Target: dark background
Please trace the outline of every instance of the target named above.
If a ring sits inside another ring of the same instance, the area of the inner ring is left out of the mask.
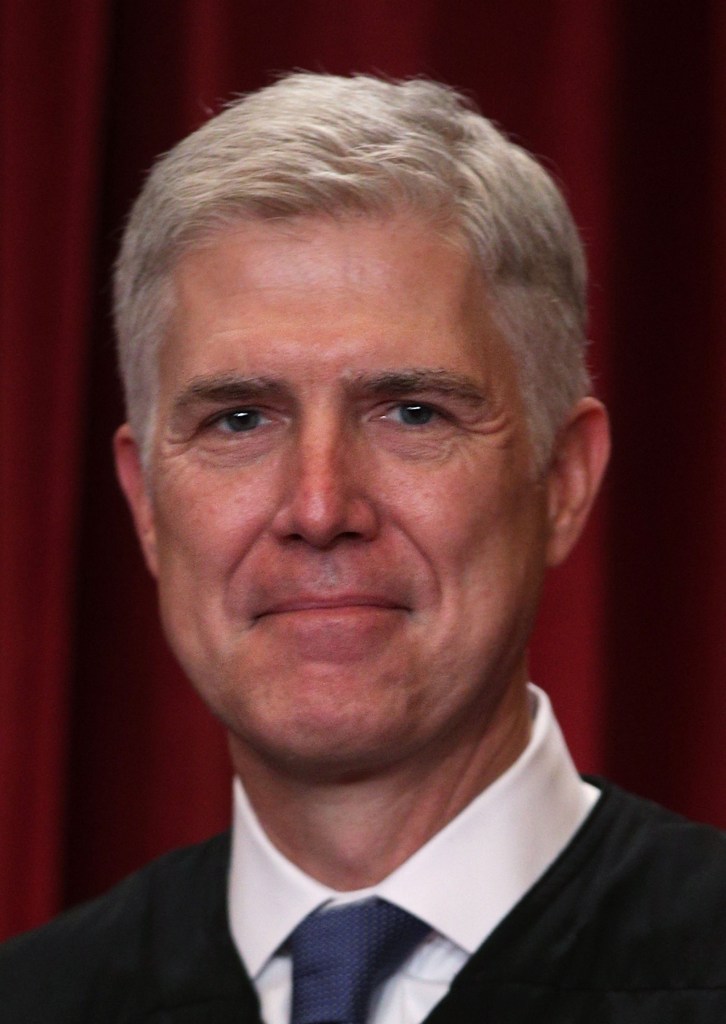
[[[659,3],[615,0],[0,0],[1,147],[0,343],[0,934],[15,932],[100,889],[161,850],[222,829],[228,819],[229,777],[223,736],[181,679],[160,637],[153,596],[111,471],[110,436],[123,415],[113,363],[108,280],[123,217],[154,156],[204,120],[226,98],[270,81],[275,72],[296,67],[337,72],[378,70],[395,77],[424,73],[471,92],[483,110],[542,158],[563,184],[587,244],[592,272],[592,363],[614,422],[615,456],[597,515],[573,560],[552,578],[535,644],[533,677],[550,691],[578,764],[695,817],[725,825],[726,597],[726,301],[723,288],[726,265],[726,5],[720,0]]]

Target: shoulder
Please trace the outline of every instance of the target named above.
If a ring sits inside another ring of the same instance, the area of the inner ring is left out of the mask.
[[[718,830],[691,822],[601,780],[592,780],[603,790],[600,799],[571,843],[473,956],[453,984],[452,995],[462,1008],[479,1006],[483,997],[493,1018],[522,1022],[538,1020],[576,1021],[595,1020],[604,1024],[657,1024],[676,1020],[702,1024],[719,1024],[726,1019],[726,836]]]
[[[660,902],[669,919],[699,922],[697,898],[703,900],[723,892],[726,881],[726,833],[710,826],[693,822],[652,802],[624,791],[608,782],[594,780],[602,790],[602,795],[581,835],[582,854],[592,858],[609,887],[619,883],[626,888],[630,885],[637,887],[638,902],[652,903],[654,909]]]
[[[643,957],[646,945],[652,954],[648,970],[657,973],[670,960],[672,972],[702,983],[726,984],[726,916],[723,901],[726,884],[726,834],[712,827],[692,822],[658,805],[598,780],[603,793],[582,833],[573,843],[573,865],[578,869],[579,883],[573,879],[572,888],[583,901],[582,928],[589,921],[588,931],[615,940],[622,935],[623,950],[637,948]],[[712,956],[718,947],[722,956]]]
[[[107,1019],[124,1020],[124,1009],[158,997],[164,986],[167,961],[176,955],[183,959],[197,955],[181,937],[187,935],[199,936],[201,929],[219,930],[224,918],[225,882],[230,843],[226,835],[163,856],[132,875],[99,898],[68,911],[41,928],[12,939],[0,948],[0,1002],[5,1020],[16,1022],[103,1019],[106,1005],[115,1009]]]
[[[726,914],[723,907],[726,888],[726,835],[715,828],[694,823],[602,780],[593,780],[602,790],[602,796],[575,838],[495,935],[495,944],[512,942],[527,961],[538,946],[543,982],[600,991],[723,990],[726,985]]]

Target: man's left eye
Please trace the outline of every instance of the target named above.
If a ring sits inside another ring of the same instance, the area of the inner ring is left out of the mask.
[[[430,423],[432,419],[436,416],[436,411],[429,405],[417,403],[405,403],[397,406],[392,411],[395,417],[402,423],[408,426],[424,426]]]

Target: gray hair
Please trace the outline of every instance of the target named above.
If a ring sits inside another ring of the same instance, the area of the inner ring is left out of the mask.
[[[540,468],[549,456],[553,440],[570,407],[590,389],[585,361],[586,271],[581,242],[566,203],[553,180],[530,154],[509,140],[464,97],[450,88],[424,79],[396,82],[363,75],[348,77],[298,72],[237,100],[157,161],[132,209],[117,262],[115,278],[115,316],[119,356],[129,420],[147,455],[158,384],[158,350],[172,312],[170,275],[180,257],[220,228],[245,219],[285,220],[307,215],[386,214],[409,210],[460,233],[488,284],[494,313],[515,358],[535,459]]]

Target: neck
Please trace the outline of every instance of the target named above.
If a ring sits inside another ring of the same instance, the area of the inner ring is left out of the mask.
[[[437,749],[422,750],[415,759],[356,775],[316,777],[293,776],[256,757],[232,737],[231,744],[234,765],[261,824],[271,841],[285,856],[313,878],[338,891],[349,891],[377,884],[411,856],[512,765],[526,747],[532,729],[525,689],[505,695],[491,716],[482,735],[457,736],[456,742],[438,742]]]

